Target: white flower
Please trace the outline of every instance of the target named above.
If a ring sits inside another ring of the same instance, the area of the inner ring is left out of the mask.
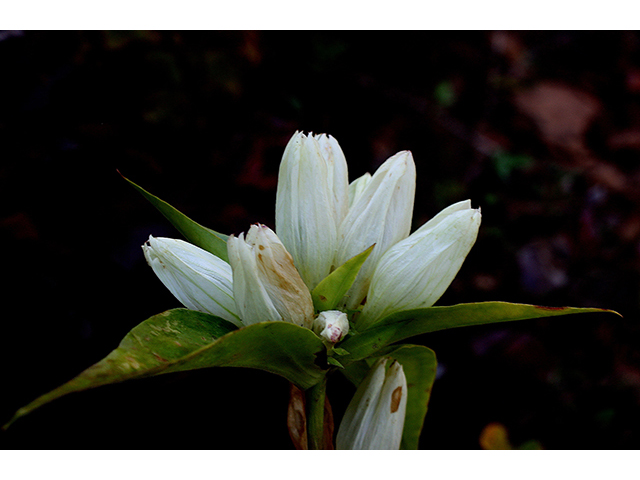
[[[238,325],[281,320],[312,328],[313,308],[310,291],[336,268],[373,245],[373,250],[362,266],[352,286],[337,307],[341,311],[358,310],[366,298],[362,311],[355,318],[359,330],[364,330],[389,315],[403,310],[428,307],[438,300],[456,275],[476,238],[481,218],[479,210],[472,209],[469,200],[450,206],[409,236],[416,184],[415,165],[410,151],[399,152],[383,163],[373,175],[365,174],[349,184],[344,154],[333,136],[295,133],[286,147],[280,167],[276,205],[277,235],[265,226],[252,226],[246,236],[230,237],[228,247],[230,267],[218,258],[187,243],[169,239],[165,249],[145,247],[147,259],[163,282],[185,306],[220,316]]]
[[[346,314],[340,311],[334,310],[328,310],[320,313],[313,323],[313,331],[325,341],[325,343],[332,345],[342,340],[349,330],[349,323]]]
[[[400,152],[387,160],[373,175],[365,174],[349,185],[346,160],[338,143],[332,136],[295,133],[286,148],[280,167],[276,203],[276,231],[290,253],[305,283],[311,290],[334,269],[374,244],[374,248],[340,306],[350,309],[356,309],[366,296],[375,266],[387,249],[409,235],[415,191],[415,166],[410,151]]]
[[[233,323],[239,327],[241,324],[233,297],[232,272],[229,264],[208,252],[182,240],[163,238],[155,238],[150,236],[148,241],[142,246],[146,260],[161,281],[185,307],[218,316]]]
[[[371,173],[366,173],[360,177],[352,182],[351,183],[348,188],[349,208],[355,203],[371,180],[372,178]]]
[[[402,366],[395,360],[386,370],[387,358],[382,358],[371,368],[367,376],[358,387],[354,396],[347,408],[337,433],[336,442],[336,449],[362,449],[366,450],[399,449],[401,442],[404,425],[408,392],[406,379]]]
[[[366,296],[373,272],[378,261],[388,248],[406,237],[410,231],[415,191],[416,178],[414,161],[410,152],[406,151],[394,155],[381,165],[371,178],[361,177],[353,188],[353,202],[346,217],[340,225],[338,247],[334,264],[339,266],[375,243],[373,251],[362,267],[346,298],[346,308],[356,309]]]
[[[216,315],[239,326],[266,321],[287,321],[310,329],[314,319],[314,310],[310,293],[297,272],[291,257],[274,232],[264,225],[252,225],[245,238],[243,233],[238,237],[230,236],[227,246],[230,264],[202,249],[181,240],[150,237],[143,249],[148,263],[163,283],[186,308]]]
[[[357,323],[359,329],[364,329],[385,317],[399,311],[430,307],[440,298],[458,272],[476,239],[481,219],[480,211],[471,208],[470,200],[449,206],[407,238],[397,243],[384,254],[376,266],[368,293],[367,300]]]
[[[311,296],[294,265],[292,258],[273,231],[263,225],[252,225],[245,239],[242,233],[238,238],[232,235],[228,240],[228,254],[233,273],[233,292],[238,311],[245,324],[257,323],[264,321],[278,321],[283,320],[311,329],[314,313]]]
[[[329,135],[323,134],[313,136],[318,142],[323,157],[327,163],[329,176],[328,183],[329,187],[332,191],[335,204],[336,220],[336,225],[338,225],[346,215],[348,210],[348,196],[346,193],[349,185],[346,159],[342,150],[335,138]]]
[[[334,138],[296,133],[287,147],[280,171],[277,212],[280,219],[278,229],[284,229],[283,242],[289,250],[299,252],[294,261],[299,268],[316,273],[312,281],[305,280],[308,286],[313,287],[332,270],[375,244],[373,249],[338,308],[345,311],[358,309],[366,298],[361,314],[356,318],[359,331],[367,328],[390,314],[403,310],[432,306],[442,295],[457,273],[475,241],[481,218],[479,210],[472,209],[469,200],[450,206],[409,236],[416,185],[415,165],[410,151],[399,152],[383,163],[373,175],[365,174],[345,187],[346,164],[341,150]],[[328,158],[339,158],[340,174],[329,173]],[[334,235],[333,220],[339,219],[344,209],[343,200],[346,193],[347,210]],[[291,153],[305,148],[315,151],[315,144],[322,145],[315,154]],[[320,192],[327,192],[321,197],[328,200],[318,215]],[[332,260],[328,261],[330,249],[336,249]],[[285,200],[295,203],[289,206]]]
[[[276,231],[293,258],[298,271],[309,289],[313,289],[331,270],[337,243],[338,228],[346,213],[348,202],[348,182],[346,161],[338,144],[332,137],[324,135],[316,136],[296,132],[287,145],[280,165],[276,201]]]

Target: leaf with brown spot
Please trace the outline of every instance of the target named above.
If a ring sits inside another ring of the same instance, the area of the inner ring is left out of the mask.
[[[311,330],[286,322],[262,322],[238,329],[233,324],[212,315],[185,309],[173,309],[154,316],[141,323],[125,336],[120,345],[102,360],[87,369],[71,380],[20,409],[4,428],[17,419],[45,404],[70,393],[133,379],[174,372],[221,366],[255,368],[280,375],[303,388],[311,387],[325,376],[326,370],[316,364],[318,356],[327,353],[324,344]]]
[[[550,307],[502,302],[481,302],[444,306],[439,306],[398,312],[389,316],[365,330],[341,342],[340,347],[348,351],[349,355],[342,356],[340,360],[343,365],[366,358],[389,345],[416,335],[452,328],[555,316],[585,313],[611,313],[621,316],[615,311],[597,308]]]

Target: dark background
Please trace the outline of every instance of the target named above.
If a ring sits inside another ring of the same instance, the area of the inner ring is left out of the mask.
[[[422,436],[421,448],[480,449],[479,437],[486,426],[497,421],[507,429],[512,445],[535,444],[547,449],[634,449],[640,447],[639,259],[640,253],[640,35],[626,32],[89,32],[0,32],[0,238],[3,260],[0,424],[18,408],[72,377],[110,352],[130,329],[151,315],[179,305],[146,265],[140,247],[149,235],[178,237],[170,224],[117,175],[116,169],[201,223],[224,233],[239,233],[258,221],[273,227],[278,164],[287,141],[296,130],[330,133],[339,140],[350,165],[350,180],[374,169],[392,154],[407,149],[413,151],[418,175],[414,229],[449,204],[468,198],[483,211],[479,239],[455,281],[438,304],[498,300],[558,306],[591,306],[615,309],[624,315],[590,314],[453,330],[416,338],[437,352],[440,366]],[[265,372],[219,368],[124,383],[64,397],[16,422],[0,439],[4,448],[191,448],[292,448],[285,425],[288,383]],[[329,384],[329,396],[339,419],[354,389],[338,377]]]

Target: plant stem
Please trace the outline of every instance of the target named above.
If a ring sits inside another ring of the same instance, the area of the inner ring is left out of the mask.
[[[326,384],[327,380],[325,376],[319,383],[307,390],[306,394],[307,422],[308,449],[312,450],[325,449],[324,433],[325,429],[324,422],[325,398],[326,392]]]

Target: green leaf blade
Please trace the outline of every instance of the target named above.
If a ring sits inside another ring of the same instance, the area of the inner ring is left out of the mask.
[[[191,219],[166,202],[148,192],[127,178],[123,176],[123,179],[129,183],[166,217],[177,230],[191,243],[207,251],[228,262],[227,245],[228,236],[217,232],[201,225]]]
[[[321,281],[314,289],[311,293],[314,306],[317,311],[334,310],[353,284],[362,266],[367,259],[375,244],[348,260]]]
[[[583,313],[605,312],[618,314],[614,311],[596,308],[549,307],[501,302],[481,302],[446,306],[442,306],[411,310],[396,313],[384,319],[366,330],[351,337],[341,343],[340,347],[348,351],[351,355],[340,358],[343,364],[362,359],[374,354],[386,346],[413,336],[440,330],[459,327],[574,314]]]
[[[322,379],[327,371],[318,365],[326,350],[321,340],[309,330],[287,322],[265,322],[238,329],[233,324],[212,315],[185,309],[173,309],[149,318],[130,331],[115,350],[68,382],[36,399],[16,412],[14,416],[3,428],[7,427],[16,420],[45,404],[70,393],[133,379],[173,372],[220,366],[256,368],[280,375],[305,390]]]

